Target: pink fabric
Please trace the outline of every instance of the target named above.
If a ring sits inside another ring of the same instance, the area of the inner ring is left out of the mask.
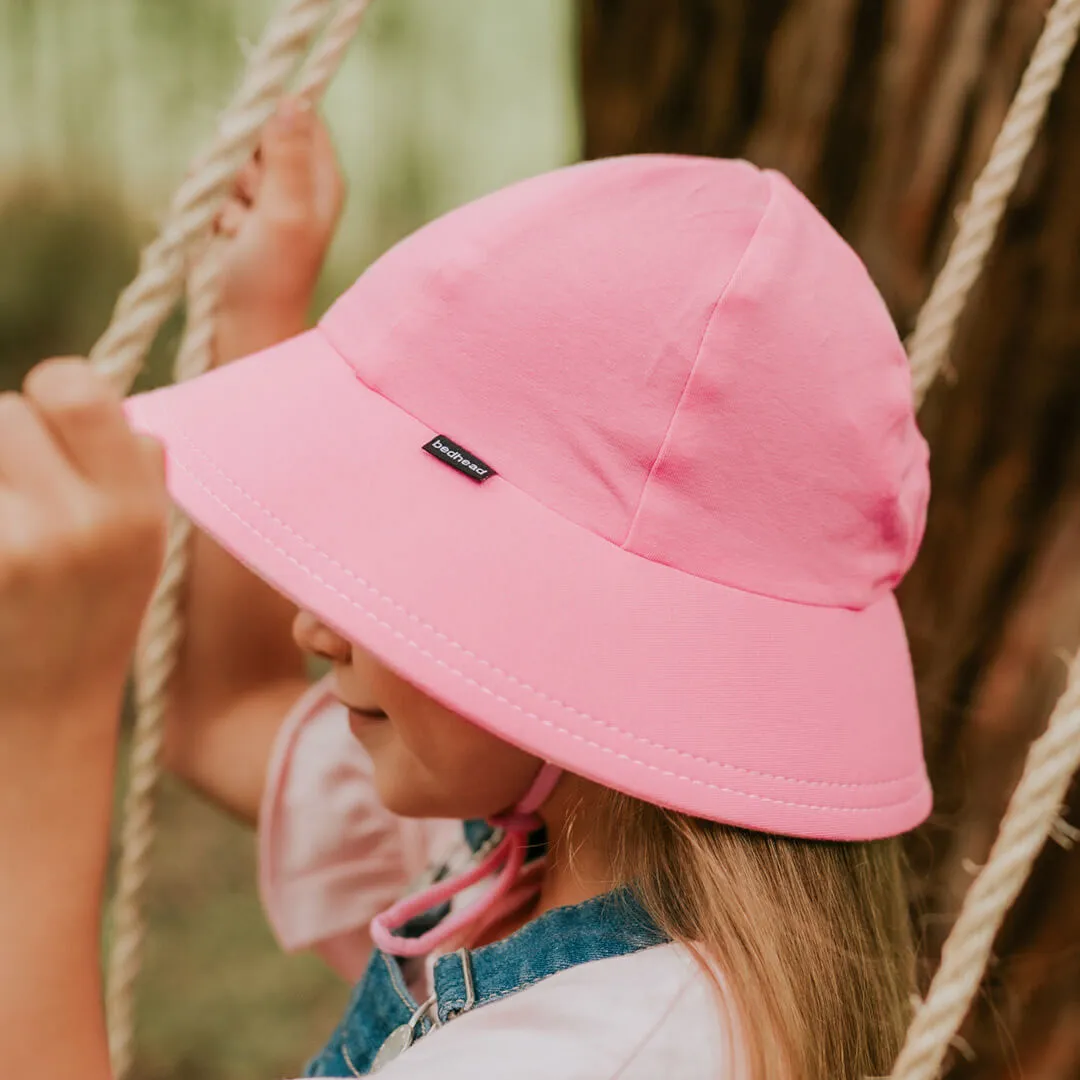
[[[312,949],[347,979],[356,980],[362,974],[372,949],[368,928],[372,916],[397,900],[427,868],[463,842],[460,821],[402,819],[392,814],[378,801],[369,758],[348,727],[347,711],[331,694],[332,678],[314,684],[289,715],[277,737],[259,815],[259,885],[262,902],[279,943],[288,951]]]
[[[506,827],[515,827],[518,823],[514,815],[521,815],[525,820],[519,823],[530,829],[539,827],[535,815],[553,792],[564,771],[557,766],[544,762],[529,788],[516,805],[513,815],[501,815],[494,823]]]
[[[394,955],[410,957],[422,956],[459,934],[493,909],[507,894],[517,879],[523,865],[526,844],[522,832],[511,832],[483,859],[461,875],[446,879],[396,903],[373,919],[370,928],[372,939],[379,948]],[[497,877],[491,888],[473,905],[453,912],[432,929],[412,939],[395,937],[393,933],[412,918],[457,896],[470,886],[497,873]]]
[[[378,948],[393,955],[412,957],[422,956],[491,917],[493,911],[499,909],[517,881],[524,864],[529,834],[543,825],[543,821],[536,812],[553,791],[563,770],[544,762],[530,787],[511,812],[492,819],[491,823],[507,833],[491,852],[474,866],[458,875],[450,877],[400,901],[374,917],[370,927],[372,940]],[[399,930],[412,918],[458,896],[471,886],[495,873],[499,874],[496,880],[477,902],[452,913],[429,931],[409,939],[395,936],[395,931]]]
[[[171,493],[193,519],[275,586],[426,691],[491,731],[549,761],[653,803],[751,828],[808,837],[863,839],[899,833],[922,821],[930,807],[909,654],[892,588],[910,564],[922,533],[927,497],[927,450],[914,422],[906,357],[885,308],[858,258],[786,179],[741,162],[645,155],[584,164],[519,183],[436,221],[387,253],[346,292],[314,331],[191,382],[131,399],[132,423],[167,444]],[[478,484],[421,449],[442,433],[490,466],[497,474]]]

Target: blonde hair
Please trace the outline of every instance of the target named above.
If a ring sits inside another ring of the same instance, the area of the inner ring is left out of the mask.
[[[687,944],[703,963],[733,1014],[745,1045],[745,1058],[756,1080],[847,1080],[889,1073],[908,1023],[915,982],[915,955],[904,888],[903,859],[898,839],[863,842],[810,841],[748,831],[672,812],[609,790],[600,813],[602,838],[613,860],[616,883],[629,886],[657,925],[673,939]]]

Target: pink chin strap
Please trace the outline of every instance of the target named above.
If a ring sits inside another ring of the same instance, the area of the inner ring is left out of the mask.
[[[370,931],[373,942],[382,951],[396,956],[415,957],[424,955],[490,911],[507,893],[514,884],[523,865],[529,834],[544,823],[536,811],[548,798],[562,774],[562,768],[545,762],[528,790],[511,811],[491,818],[488,823],[505,831],[503,839],[482,861],[457,876],[438,882],[398,902],[372,919]],[[444,903],[470,886],[495,872],[501,865],[501,870],[493,886],[471,906],[447,916],[434,928],[415,938],[398,937],[395,933],[414,917]]]

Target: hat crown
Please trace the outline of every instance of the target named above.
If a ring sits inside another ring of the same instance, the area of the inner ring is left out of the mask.
[[[321,327],[366,385],[478,456],[501,477],[557,513],[635,554],[711,581],[802,603],[862,608],[893,587],[909,566],[922,536],[928,492],[927,450],[915,424],[907,359],[887,311],[859,258],[786,178],[739,161],[653,155],[602,160],[555,171],[484,197],[431,223],[384,254],[327,313]]]

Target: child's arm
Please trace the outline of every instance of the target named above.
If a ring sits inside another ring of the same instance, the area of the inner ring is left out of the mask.
[[[255,821],[271,747],[281,720],[306,686],[303,660],[290,631],[296,608],[200,532],[194,538],[186,601],[186,635],[176,681],[165,746],[165,762],[171,770],[240,817]],[[258,154],[243,172],[216,225],[224,263],[222,300],[215,331],[215,363],[224,363],[272,345],[305,329],[314,288],[342,205],[343,186],[327,132],[313,112],[289,102],[267,126]]]
[[[25,396],[0,394],[0,874],[0,1061],[5,1076],[66,1076],[105,1080],[109,1073],[99,977],[100,921],[121,695],[139,625],[161,563],[167,502],[161,449],[136,439],[126,424],[118,397],[84,363],[55,361],[35,369],[27,379]]]

